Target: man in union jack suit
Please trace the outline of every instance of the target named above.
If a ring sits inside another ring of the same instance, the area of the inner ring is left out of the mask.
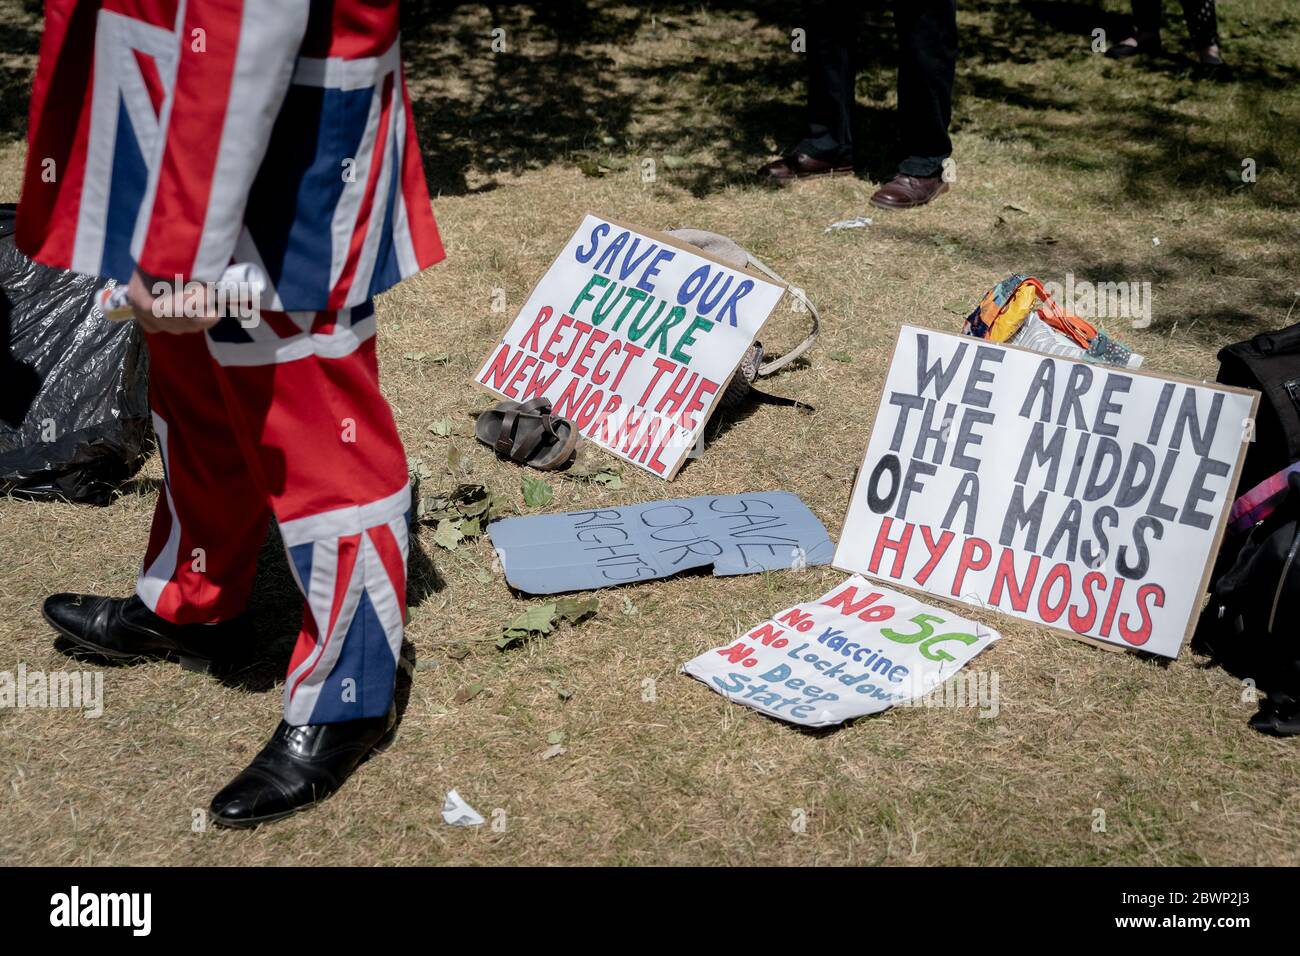
[[[444,256],[428,198],[399,53],[397,0],[50,0],[31,103],[29,149],[17,232],[20,248],[43,263],[129,283],[131,307],[148,340],[152,417],[166,477],[133,597],[54,594],[43,607],[50,624],[82,649],[118,660],[164,657],[207,666],[231,658],[250,633],[245,611],[267,522],[275,518],[306,606],[283,693],[284,719],[255,760],[214,798],[210,812],[223,825],[252,826],[302,809],[331,795],[366,756],[389,741],[394,728],[393,693],[404,623],[410,494],[404,451],[377,377],[373,296]],[[258,315],[188,317],[155,301],[158,280],[213,283],[235,263],[248,264],[265,279]]]

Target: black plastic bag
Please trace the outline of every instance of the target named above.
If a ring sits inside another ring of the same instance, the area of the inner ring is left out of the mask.
[[[138,470],[145,459],[152,430],[147,398],[147,353],[136,323],[107,321],[94,306],[94,297],[104,280],[38,265],[16,249],[13,236],[14,205],[0,205],[0,493],[29,498],[54,499],[107,504],[114,489]]]

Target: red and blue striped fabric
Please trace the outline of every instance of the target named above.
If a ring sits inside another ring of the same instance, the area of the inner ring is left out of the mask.
[[[136,266],[151,276],[215,281],[231,262],[253,262],[261,267],[271,283],[260,304],[279,312],[353,308],[444,256],[432,214],[400,59],[397,0],[48,0],[40,63],[32,94],[27,162],[17,227],[19,248],[48,265],[125,281]]]
[[[392,413],[380,392],[371,307],[334,312],[262,313],[253,338],[241,341],[237,319],[226,318],[206,335],[150,334],[150,398],[165,478],[135,590],[145,605],[169,621],[184,624],[231,620],[247,610],[256,584],[258,558],[270,518],[275,520],[305,606],[284,689],[284,719],[295,725],[383,716],[390,706],[403,635],[411,494],[406,461]]]
[[[327,723],[384,714],[392,695],[401,649],[405,611],[409,487],[395,495],[344,514],[323,514],[280,524],[294,574],[307,602],[304,623],[291,657],[284,692],[284,711],[290,724]]]

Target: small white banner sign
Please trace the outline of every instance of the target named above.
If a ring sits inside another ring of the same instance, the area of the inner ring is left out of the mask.
[[[753,271],[736,269],[669,237],[588,214],[539,283],[476,375],[476,383],[505,398],[521,402],[540,397],[550,399],[554,414],[573,420],[583,438],[662,478],[673,479],[689,454],[750,345],[784,293],[784,287]]]
[[[700,680],[725,697],[773,717],[805,726],[827,726],[885,709],[927,695],[998,638],[999,632],[854,575],[815,601],[787,608],[726,646],[710,650],[685,664],[682,671]]]

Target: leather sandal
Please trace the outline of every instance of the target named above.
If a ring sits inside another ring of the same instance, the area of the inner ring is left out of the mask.
[[[521,403],[506,400],[478,416],[475,429],[477,439],[495,450],[498,456],[541,470],[554,470],[562,467],[572,460],[581,437],[574,423],[567,418],[551,415],[551,402],[543,397]]]

